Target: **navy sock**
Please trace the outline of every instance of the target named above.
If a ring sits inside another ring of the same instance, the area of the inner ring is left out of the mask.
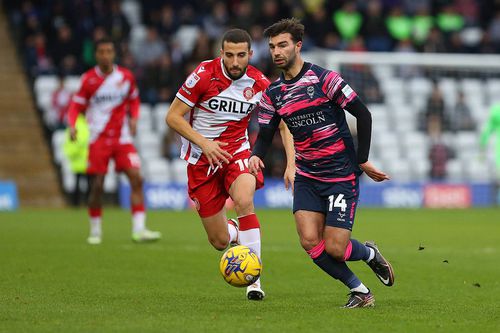
[[[313,260],[315,264],[328,274],[334,278],[339,280],[343,283],[350,289],[358,287],[362,283],[348,267],[345,262],[340,262],[335,260],[323,250],[321,254],[315,258]]]
[[[349,257],[345,260],[350,261],[368,260],[370,255],[370,249],[365,245],[354,239],[350,239],[351,252]],[[349,250],[349,245],[348,248]]]

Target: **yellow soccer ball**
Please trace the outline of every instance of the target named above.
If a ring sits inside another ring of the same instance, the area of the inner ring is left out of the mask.
[[[238,245],[227,250],[222,257],[220,263],[220,271],[225,281],[231,285],[237,287],[245,287],[254,283],[260,276],[262,269],[262,265],[260,259],[255,251],[246,246]]]

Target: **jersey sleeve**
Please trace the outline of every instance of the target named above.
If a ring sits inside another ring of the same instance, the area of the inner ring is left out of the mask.
[[[77,93],[73,95],[70,105],[68,109],[68,122],[70,127],[74,127],[79,113],[84,113],[87,107],[88,107],[88,103],[90,98],[90,92],[88,88],[87,79],[87,75],[83,75],[81,79],[81,84],[79,89]]]
[[[187,78],[175,96],[178,98],[190,107],[194,107],[202,95],[207,89],[210,79],[209,71],[205,69],[204,64],[205,63],[201,63]]]
[[[357,94],[343,79],[338,73],[331,71],[327,71],[324,80],[323,84],[322,89],[329,99],[344,109],[346,105],[352,101],[357,98]]]
[[[269,96],[269,89],[266,89],[263,93],[260,101],[257,106],[258,118],[258,122],[260,127],[276,129],[279,125],[281,118],[279,114],[276,110]]]
[[[131,73],[130,75],[130,79],[131,85],[128,98],[129,104],[129,110],[131,118],[137,118],[139,117],[140,107],[140,102],[139,91],[134,77]]]

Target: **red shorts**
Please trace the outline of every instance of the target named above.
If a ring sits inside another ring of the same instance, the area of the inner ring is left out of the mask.
[[[232,184],[239,175],[249,173],[248,166],[248,160],[250,156],[250,151],[246,150],[239,153],[233,156],[228,165],[224,165],[222,169],[217,169],[216,172],[209,172],[210,165],[194,165],[188,164],[187,170],[188,178],[188,192],[190,197],[194,202],[197,210],[200,217],[208,217],[214,215],[222,210],[229,195],[229,189]],[[264,186],[264,179],[261,171],[257,177],[256,188],[258,189]]]
[[[89,174],[107,174],[109,160],[113,158],[115,162],[115,170],[119,172],[129,169],[136,168],[140,168],[140,159],[133,144],[125,144],[113,143],[109,144],[99,140],[89,145],[89,154],[87,172]]]

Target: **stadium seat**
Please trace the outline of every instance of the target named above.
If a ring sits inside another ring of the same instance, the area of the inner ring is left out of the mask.
[[[168,133],[169,128],[168,127],[165,121],[165,118],[170,105],[169,103],[157,103],[153,109],[153,124],[154,130],[158,132],[159,133],[164,134]]]
[[[54,158],[54,162],[59,165],[63,159],[64,157],[64,152],[63,148],[65,140],[65,130],[61,129],[60,130],[56,130],[52,135],[52,149]]]
[[[175,159],[171,161],[172,169],[172,177],[173,181],[180,183],[187,183],[187,162],[183,160],[179,159]]]
[[[146,161],[144,169],[145,174],[145,178],[146,178],[148,182],[157,183],[168,182],[172,180],[171,173],[171,169],[169,161],[163,158],[153,158]]]
[[[429,160],[428,159],[426,155],[425,157],[418,159],[410,159],[409,162],[411,173],[411,180],[416,180],[420,181],[427,180],[429,176],[430,164]]]
[[[447,179],[451,181],[463,181],[464,179],[462,161],[458,159],[453,159],[448,161],[446,165],[446,169]]]
[[[140,24],[141,22],[142,8],[141,4],[137,1],[131,0],[126,0],[122,2],[121,6],[121,10],[128,20],[131,26],[135,26]]]
[[[58,86],[58,81],[57,76],[53,75],[44,75],[36,78],[34,85],[34,87],[36,95],[43,94],[41,93],[47,92],[52,93]]]
[[[68,90],[72,92],[77,92],[80,87],[81,83],[81,80],[79,76],[69,76],[65,78],[64,83],[64,87]]]

